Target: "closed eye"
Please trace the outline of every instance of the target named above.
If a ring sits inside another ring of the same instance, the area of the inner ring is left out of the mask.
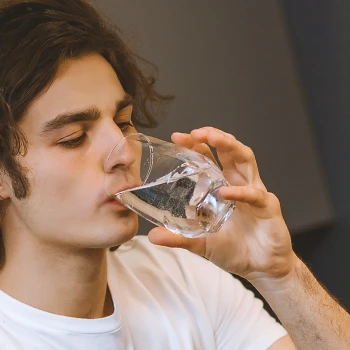
[[[62,141],[58,143],[60,146],[71,149],[76,148],[83,144],[87,137],[87,133],[85,132],[79,136],[75,138],[67,140],[68,141]],[[117,125],[123,133],[126,133],[130,128],[134,128],[134,126],[131,121],[127,121],[125,122],[121,122],[117,123]]]
[[[67,148],[75,148],[79,146],[84,142],[87,137],[87,135],[84,131],[84,133],[80,135],[80,136],[73,139],[72,139],[65,141],[59,142],[59,145],[64,147]]]

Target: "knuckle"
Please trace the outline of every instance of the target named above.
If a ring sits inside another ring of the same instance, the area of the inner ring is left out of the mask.
[[[207,127],[203,127],[203,129],[208,131],[209,132],[214,132],[216,129],[214,127],[210,126],[205,126]]]
[[[255,200],[255,201],[259,199],[261,197],[261,193],[253,186],[251,185],[247,185],[249,186],[242,186],[241,190],[242,194],[244,194],[247,198],[251,198]]]
[[[230,138],[231,138],[231,139],[236,141],[237,140],[235,136],[229,133],[225,132],[223,132],[224,135]]]
[[[250,147],[246,146],[245,145],[246,149],[245,147],[246,158],[249,160],[255,160],[255,155],[253,151]]]
[[[272,204],[273,205],[278,209],[282,208],[281,207],[281,204],[279,198],[273,193],[269,192],[268,195],[269,193],[270,200]]]

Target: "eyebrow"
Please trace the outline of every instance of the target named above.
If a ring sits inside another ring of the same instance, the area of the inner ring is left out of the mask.
[[[60,114],[55,117],[49,121],[45,123],[40,133],[43,136],[49,133],[51,133],[68,125],[79,122],[90,121],[97,121],[101,117],[101,113],[99,109],[95,107],[92,107],[85,110],[71,112]],[[118,113],[123,109],[133,104],[133,97],[126,93],[123,98],[116,103],[114,115]]]

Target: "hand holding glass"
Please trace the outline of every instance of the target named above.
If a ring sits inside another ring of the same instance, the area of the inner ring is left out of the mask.
[[[118,200],[128,208],[158,226],[163,226],[171,232],[187,237],[201,237],[218,231],[233,211],[235,207],[235,202],[222,199],[218,192],[220,187],[229,185],[219,169],[210,159],[192,150],[139,133],[126,136],[117,143],[109,154],[105,164],[105,188],[108,194]]]

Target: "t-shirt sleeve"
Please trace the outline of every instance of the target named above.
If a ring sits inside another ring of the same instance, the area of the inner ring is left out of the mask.
[[[255,297],[253,293],[244,287],[241,282],[223,271],[220,274],[220,295],[216,319],[216,329],[217,349],[224,350],[232,349],[233,345],[237,346],[237,342],[241,342],[238,348],[248,350],[263,350],[267,349],[280,338],[287,334],[286,330],[272,317],[271,317],[263,307],[263,302]]]
[[[192,276],[196,283],[207,311],[212,322],[216,340],[217,350],[229,350],[233,349],[252,350],[266,350],[279,339],[287,334],[286,330],[272,317],[271,317],[263,307],[263,302],[255,297],[253,292],[245,288],[241,282],[230,274],[222,270],[210,262],[200,257],[192,257]]]

